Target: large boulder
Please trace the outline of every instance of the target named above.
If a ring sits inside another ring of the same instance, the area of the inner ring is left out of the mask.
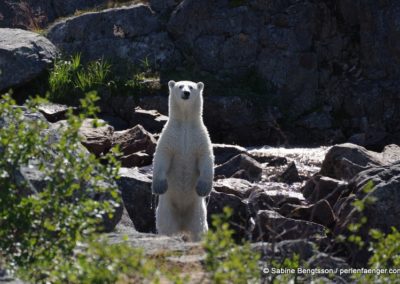
[[[393,227],[400,231],[400,221],[399,217],[400,209],[400,162],[390,166],[374,167],[359,173],[349,182],[349,189],[355,194],[339,200],[334,209],[337,213],[337,222],[334,231],[336,235],[342,234],[346,236],[353,234],[349,229],[349,224],[361,224],[361,226],[357,233],[367,244],[371,241],[369,233],[371,229],[378,229],[385,233],[390,233]],[[361,247],[350,245],[354,253],[352,256],[356,262],[364,264],[363,260],[367,260],[367,247]],[[363,208],[360,212],[360,207],[356,207],[354,204],[356,200],[363,203]],[[362,225],[361,218],[363,218],[367,221]]]
[[[399,159],[398,146],[392,146],[385,148],[382,153],[375,152],[366,150],[364,147],[349,143],[336,145],[331,148],[326,155],[320,170],[321,175],[330,177],[332,178],[348,180],[355,176],[358,173],[369,168],[376,166],[388,165]]]
[[[124,72],[128,64],[138,65],[142,64],[144,60],[148,60],[153,67],[158,66],[162,68],[172,68],[179,60],[179,55],[168,34],[162,30],[158,19],[149,7],[141,4],[117,8],[109,9],[98,12],[92,12],[64,19],[49,28],[47,36],[50,40],[66,54],[70,54],[81,53],[84,60],[95,60],[100,58],[104,58],[114,63],[114,67],[120,67],[120,73]]]
[[[99,157],[102,154],[106,154],[110,149],[112,145],[112,138],[114,130],[111,126],[106,124],[105,121],[100,120],[96,119],[85,119],[82,124],[79,130],[79,134],[82,138],[81,142],[89,151]]]
[[[151,186],[151,176],[138,170],[137,168],[132,169],[128,168],[120,168],[120,179],[117,181],[120,189],[125,207],[131,219],[136,230],[140,232],[149,233],[156,233],[155,222],[155,217],[156,201],[155,196],[152,195]]]
[[[1,37],[0,38],[0,91],[5,90],[9,88],[16,87],[29,82],[45,72],[52,62],[57,54],[57,49],[51,42],[44,37],[36,33],[31,32],[18,29],[11,29],[5,28],[0,30]]]
[[[135,127],[126,130],[118,131],[114,132],[113,139],[113,145],[119,145],[120,150],[123,154],[120,159],[123,167],[144,166],[151,164],[153,155],[155,151],[156,141],[152,134],[147,131],[140,125],[136,125]]]
[[[215,168],[215,177],[221,176],[228,177],[238,177],[243,178],[250,181],[258,181],[261,179],[262,171],[262,166],[255,160],[245,154],[241,154],[232,158],[223,164],[219,165]]]

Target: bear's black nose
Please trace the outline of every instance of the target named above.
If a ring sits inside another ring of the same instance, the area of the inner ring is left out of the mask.
[[[182,97],[184,99],[188,99],[190,95],[190,92],[188,91],[184,91]]]

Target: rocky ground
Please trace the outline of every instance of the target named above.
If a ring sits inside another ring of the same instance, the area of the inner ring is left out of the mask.
[[[83,62],[104,57],[117,67],[116,73],[122,73],[146,59],[160,77],[142,82],[156,86],[148,96],[136,97],[101,93],[100,107],[103,126],[94,129],[90,120],[85,121],[80,131],[83,148],[99,157],[107,153],[116,144],[122,150],[119,186],[123,202],[114,219],[105,222],[110,242],[120,242],[125,234],[132,246],[144,247],[147,253],[155,255],[166,252],[179,252],[179,257],[171,256],[170,261],[178,264],[200,280],[203,276],[202,265],[204,254],[199,244],[187,243],[180,237],[171,238],[155,235],[154,211],[158,200],[151,194],[152,160],[158,135],[168,118],[166,91],[162,88],[169,79],[203,80],[206,84],[204,121],[210,132],[214,144],[215,162],[214,188],[208,199],[209,216],[220,213],[226,205],[234,209],[230,222],[237,239],[245,238],[267,259],[271,257],[286,257],[296,253],[312,267],[364,267],[369,252],[350,243],[337,243],[337,236],[349,236],[348,224],[359,222],[361,215],[352,202],[375,197],[375,203],[367,203],[362,213],[368,221],[358,233],[365,241],[369,241],[368,229],[377,228],[388,234],[392,226],[400,230],[399,215],[400,152],[399,93],[400,29],[398,23],[400,5],[398,1],[301,0],[295,1],[160,0],[138,1],[30,1],[4,1],[0,2],[0,91],[25,89],[45,75],[57,57],[81,52]],[[36,114],[27,114],[27,119],[44,119],[56,140],[58,127],[62,126],[68,106],[49,104],[40,106]],[[20,167],[21,176],[30,182],[33,191],[45,183],[37,169]],[[0,282],[9,277],[0,269]],[[300,144],[314,148],[288,148]],[[251,145],[277,145],[271,147]]]
[[[329,147],[307,148],[290,148],[262,147],[244,148],[236,145],[214,144],[215,162],[215,178],[212,192],[208,198],[208,216],[221,213],[226,205],[234,210],[229,224],[235,231],[235,238],[250,240],[254,249],[262,253],[264,259],[286,257],[296,253],[311,267],[323,267],[328,268],[365,266],[369,252],[349,243],[337,243],[336,236],[350,234],[347,225],[358,221],[361,215],[352,204],[353,200],[364,200],[368,195],[376,198],[375,203],[366,203],[362,216],[367,216],[367,222],[357,234],[369,241],[368,230],[374,227],[388,233],[392,226],[400,228],[399,220],[398,189],[400,181],[400,146],[388,144],[382,152],[373,152],[354,144],[347,143]],[[182,268],[182,274],[189,273],[200,280],[204,275],[202,268],[204,252],[200,244],[184,242],[182,235],[171,238],[155,234],[155,209],[158,201],[151,192],[152,172],[151,163],[158,134],[145,131],[147,125],[137,125],[133,128],[117,131],[107,124],[94,129],[90,120],[86,120],[81,128],[82,145],[90,152],[100,156],[106,153],[112,145],[119,144],[122,152],[121,160],[123,165],[118,182],[123,201],[123,209],[107,226],[107,235],[111,243],[124,241],[127,235],[129,244],[135,247],[142,247],[148,255],[171,254],[168,260]],[[27,113],[27,119],[47,119],[50,133],[54,133],[64,123],[59,113],[49,111],[54,108],[58,110],[68,108],[57,105],[42,105],[37,114]],[[44,185],[39,172],[30,166],[29,172],[21,169],[22,176],[36,188]],[[363,190],[369,180],[374,181],[369,192]]]
[[[214,141],[244,145],[327,144],[350,142],[381,151],[386,144],[399,143],[399,81],[399,29],[397,23],[400,7],[398,1],[359,1],[337,0],[312,1],[308,0],[294,1],[223,0],[207,1],[186,0],[112,1],[103,0],[89,1],[31,1],[19,1],[5,0],[0,5],[0,27],[9,28],[0,30],[1,70],[0,91],[29,82],[49,66],[49,59],[54,58],[56,50],[67,56],[80,52],[84,61],[105,58],[116,66],[116,72],[123,73],[146,60],[160,76],[161,86],[171,79],[203,80],[206,84],[207,106],[205,121],[214,136]],[[127,98],[113,98],[122,104],[105,102],[114,108],[103,109],[134,127],[127,112],[133,106]],[[155,109],[166,116],[165,92],[159,89],[156,93],[158,106],[147,107],[144,100],[139,106],[145,109]],[[16,28],[39,31],[48,39],[20,30]],[[231,115],[237,112],[243,113],[241,119]],[[15,63],[12,54],[17,55]]]

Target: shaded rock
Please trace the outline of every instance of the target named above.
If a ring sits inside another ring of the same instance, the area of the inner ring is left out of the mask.
[[[278,176],[278,180],[288,183],[290,183],[299,182],[300,180],[299,174],[295,163],[293,162],[291,162],[283,173]]]
[[[296,122],[299,126],[304,127],[308,129],[320,129],[318,130],[330,129],[332,126],[332,122],[333,120],[330,114],[326,112],[313,112]]]
[[[109,125],[113,127],[115,131],[118,131],[125,130],[129,128],[128,123],[124,120],[118,117],[110,115],[103,115],[105,114],[99,116],[99,118],[103,120]]]
[[[256,216],[257,212],[261,210],[270,210],[278,208],[284,206],[284,204],[289,203],[299,205],[303,203],[304,199],[302,195],[298,193],[289,191],[284,191],[280,189],[274,190],[267,190],[260,188],[252,191],[248,199],[248,204],[253,216]]]
[[[321,225],[312,222],[287,218],[274,211],[268,210],[262,210],[257,213],[256,224],[253,231],[253,240],[260,241],[258,240],[269,241],[275,241],[293,239],[300,239],[304,238],[309,239],[316,239],[325,237],[325,228]]]
[[[335,221],[335,216],[330,205],[328,201],[324,200],[321,200],[316,203],[308,206],[297,206],[297,208],[294,208],[287,217],[298,219],[311,221],[325,226],[329,227],[333,225]]]
[[[119,145],[121,151],[124,155],[120,158],[123,167],[143,166],[151,164],[153,154],[154,154],[156,145],[156,141],[152,134],[147,131],[140,125],[136,125],[136,126],[130,129],[119,131],[114,132],[112,145]]]
[[[0,91],[5,90],[9,88],[16,87],[29,82],[40,75],[47,70],[57,54],[57,49],[51,42],[41,35],[32,32],[16,29],[0,29],[1,38],[0,39]]]
[[[68,106],[59,104],[50,103],[48,104],[42,104],[37,107],[38,110],[44,115],[47,120],[48,121],[53,123],[62,120],[66,119],[66,114],[69,108]]]
[[[332,256],[328,254],[321,252],[319,252],[319,253],[311,257],[307,262],[308,267],[312,268],[329,269],[348,269],[352,267],[343,259],[338,257],[336,257]],[[351,277],[348,277],[351,275],[345,275],[341,276],[336,274],[334,275],[329,275],[334,278],[332,283],[346,283],[351,282]],[[325,281],[322,283],[330,283]],[[328,277],[328,274],[324,275]]]
[[[237,145],[219,144],[213,144],[213,152],[215,157],[215,161],[214,161],[216,165],[219,165],[224,163],[233,157],[240,154],[246,153],[247,151],[246,149],[242,147]]]
[[[249,155],[260,163],[267,163],[267,166],[270,167],[275,167],[285,165],[287,164],[287,159],[284,157],[275,156],[267,155],[260,155],[257,153],[253,153]]]
[[[168,117],[161,114],[158,111],[154,110],[146,110],[139,108],[141,107],[136,107],[129,120],[130,124],[133,125],[139,124],[152,133],[160,133],[162,129],[168,120]]]
[[[226,179],[219,180],[215,182],[214,181],[213,188],[215,191],[228,194],[232,194],[239,197],[240,198],[247,198],[250,194],[254,187],[251,183],[247,181],[242,179],[232,178],[228,178]]]
[[[331,206],[335,206],[334,205],[340,197],[344,197],[345,195],[349,193],[347,189],[347,183],[342,181],[319,175],[316,175],[309,179],[306,183],[301,190],[305,198],[307,198],[310,202],[314,203],[324,199],[328,201]]]
[[[326,176],[333,178],[339,179],[343,179],[347,180],[352,178],[358,173],[370,167],[375,166],[383,165],[385,162],[379,154],[375,152],[369,151],[364,148],[363,147],[348,143],[347,143],[334,146],[328,151],[321,167],[320,174]]]
[[[246,177],[245,178],[250,181],[257,181],[261,179],[262,169],[261,165],[255,160],[245,154],[241,154],[232,158],[223,164],[220,165],[215,168],[215,175],[220,176],[231,177],[237,172],[241,170],[245,170],[245,175],[242,175],[242,178]]]
[[[156,204],[151,189],[151,176],[142,173],[136,168],[131,169],[129,168],[120,168],[120,179],[117,181],[121,192],[124,205],[137,231],[147,233],[149,232],[156,233],[155,222],[155,216]]]
[[[141,167],[152,164],[152,156],[144,152],[137,152],[131,154],[125,155],[119,158],[120,162],[123,167]]]
[[[276,259],[278,258],[283,260],[288,258],[292,258],[295,254],[299,256],[300,260],[308,260],[314,255],[318,253],[315,243],[305,239],[297,239],[295,240],[286,240],[275,243],[258,242],[251,245],[253,249],[261,254],[262,259],[266,260],[269,259]]]
[[[213,225],[212,224],[212,216],[215,214],[223,214],[224,207],[228,207],[232,209],[232,215],[229,221],[230,226],[235,232],[234,236],[238,239],[247,238],[247,232],[249,213],[246,202],[244,202],[238,197],[234,195],[215,191],[211,191],[211,192],[207,206],[207,218],[209,226]]]
[[[101,120],[89,119],[85,119],[82,124],[79,130],[79,134],[82,138],[81,142],[89,151],[99,157],[102,154],[106,154],[110,149],[112,145],[113,135],[114,129]]]
[[[400,211],[400,191],[398,190],[400,186],[400,162],[391,166],[375,167],[359,173],[349,182],[349,187],[355,195],[339,201],[337,205],[334,209],[338,212],[338,218],[334,231],[336,235],[343,234],[347,236],[352,234],[348,229],[348,225],[352,223],[360,223],[360,218],[365,217],[366,223],[361,226],[357,233],[367,244],[370,242],[369,230],[374,229],[378,229],[384,233],[390,233],[392,227],[400,230],[400,221],[399,217]],[[355,262],[361,265],[365,265],[369,254],[366,247],[360,247],[349,244],[353,252],[351,256]],[[360,200],[364,205],[363,211],[359,212],[357,208],[351,203],[355,200]]]
[[[144,59],[148,59],[152,67],[158,66],[163,69],[168,68],[173,68],[179,60],[180,56],[169,36],[166,32],[161,30],[161,25],[157,17],[148,6],[141,4],[109,9],[98,12],[93,12],[71,17],[60,21],[49,28],[47,36],[50,40],[66,54],[70,55],[80,52],[85,61],[95,60],[101,58],[114,62],[114,67],[118,67],[117,73],[125,74],[126,70],[127,64],[140,65]]]

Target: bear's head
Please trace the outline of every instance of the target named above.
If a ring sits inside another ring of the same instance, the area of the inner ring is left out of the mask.
[[[171,80],[168,84],[169,88],[170,98],[170,106],[177,109],[174,111],[183,110],[189,110],[194,112],[201,111],[202,107],[202,94],[204,87],[204,82],[199,82],[197,83],[189,81],[180,81],[176,82]]]

